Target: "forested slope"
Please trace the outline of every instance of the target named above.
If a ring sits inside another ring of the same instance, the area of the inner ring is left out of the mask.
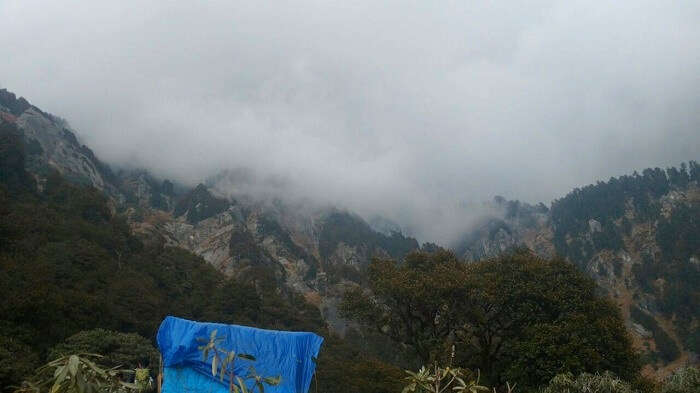
[[[395,384],[398,370],[358,350],[355,346],[329,335],[318,309],[305,301],[300,295],[280,291],[273,275],[263,268],[251,270],[235,279],[225,275],[189,251],[152,241],[146,243],[132,234],[124,218],[112,212],[106,196],[92,186],[71,184],[57,173],[50,174],[41,191],[37,189],[33,177],[24,170],[25,157],[22,132],[9,122],[0,122],[0,260],[0,349],[0,384],[5,387],[16,383],[42,361],[54,346],[78,332],[95,328],[134,333],[152,340],[163,317],[170,314],[199,320],[244,324],[265,328],[314,331],[328,338],[319,362],[318,376],[320,387],[347,384],[366,387],[366,391],[384,391]],[[364,369],[384,369],[379,381],[366,378]]]

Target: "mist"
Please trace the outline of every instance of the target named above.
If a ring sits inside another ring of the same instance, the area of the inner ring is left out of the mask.
[[[567,1],[414,2],[410,1],[297,1],[293,2],[215,1],[198,4],[188,1],[67,1],[3,0],[0,4],[0,84],[45,110],[66,118],[102,160],[119,167],[145,167],[157,175],[193,185],[226,169],[251,168],[264,183],[255,189],[345,207],[369,217],[378,213],[414,230],[419,239],[445,241],[485,212],[467,212],[458,206],[489,200],[495,195],[531,202],[549,202],[576,187],[648,167],[664,167],[699,158],[700,140],[700,3],[696,1],[651,2],[646,0],[609,2]]]

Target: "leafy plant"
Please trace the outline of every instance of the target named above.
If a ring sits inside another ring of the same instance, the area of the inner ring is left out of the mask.
[[[135,376],[134,377],[134,383],[138,391],[143,392],[152,391],[154,387],[152,378],[150,376],[150,370],[147,368],[136,368],[134,371]]]
[[[202,352],[204,361],[209,360],[209,354],[212,353],[211,372],[214,377],[218,375],[222,382],[227,374],[229,378],[229,392],[234,393],[251,393],[255,390],[248,390],[245,383],[246,380],[253,380],[260,393],[264,393],[264,385],[275,386],[280,384],[281,380],[281,376],[271,377],[265,377],[258,375],[254,367],[250,367],[247,374],[243,377],[235,375],[234,368],[234,363],[236,358],[254,361],[256,360],[254,356],[249,354],[237,353],[233,350],[229,351],[220,348],[216,345],[225,339],[222,337],[217,337],[217,330],[213,330],[210,334],[209,340],[202,338],[196,339],[203,344],[197,348]]]
[[[418,372],[406,371],[410,376],[406,378],[409,382],[401,393],[407,393],[411,392],[420,393],[440,393],[453,391],[460,393],[475,393],[485,391],[490,391],[487,387],[479,385],[479,372],[475,374],[469,370],[457,367],[439,367],[436,362],[433,368],[422,367]],[[511,391],[509,385],[509,392]]]
[[[124,377],[133,371],[116,368],[108,368],[98,365],[95,361],[102,358],[102,355],[90,354],[74,354],[56,359],[37,369],[34,376],[25,382],[13,392],[18,393],[123,393],[141,390],[138,384],[125,382]]]

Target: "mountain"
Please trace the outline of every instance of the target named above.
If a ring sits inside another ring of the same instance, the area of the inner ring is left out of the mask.
[[[352,392],[390,392],[399,389],[403,372],[376,357],[382,347],[367,343],[367,337],[341,339],[328,330],[319,310],[298,293],[278,283],[274,264],[253,264],[232,274],[224,274],[201,257],[169,243],[167,239],[135,232],[127,221],[143,206],[141,197],[157,195],[150,187],[158,187],[161,194],[172,194],[166,182],[155,182],[145,173],[115,175],[113,183],[98,183],[98,177],[86,177],[82,171],[90,172],[90,165],[71,172],[72,177],[63,176],[59,170],[67,170],[63,164],[54,166],[50,160],[42,172],[30,165],[28,136],[17,124],[22,124],[23,116],[36,116],[36,111],[27,107],[23,113],[10,117],[4,104],[0,124],[0,298],[4,299],[0,306],[0,390],[5,391],[32,374],[36,367],[51,359],[52,350],[79,334],[100,337],[106,329],[144,336],[143,343],[153,342],[158,326],[166,315],[256,326],[262,328],[313,331],[325,336],[324,348],[317,361],[316,382],[321,391]],[[177,218],[155,207],[147,207],[168,216],[176,224],[200,223],[220,214],[221,201],[199,186],[181,197]],[[60,134],[54,139],[45,138],[60,147],[67,134]],[[118,346],[102,345],[104,351],[119,351]],[[128,194],[134,184],[145,193]],[[157,371],[158,363],[142,365]],[[265,249],[258,248],[266,258]]]
[[[420,245],[417,240],[403,234],[397,224],[381,217],[372,217],[369,223],[358,215],[338,207],[321,206],[308,201],[293,201],[272,195],[246,193],[255,177],[245,170],[224,171],[191,188],[158,177],[147,170],[114,170],[98,159],[66,121],[44,112],[5,90],[0,90],[0,124],[17,128],[7,138],[22,138],[25,163],[9,162],[5,176],[25,170],[30,174],[12,181],[35,183],[40,191],[46,187],[54,170],[73,183],[91,186],[107,195],[106,205],[112,213],[124,218],[132,233],[147,246],[162,245],[186,250],[197,255],[230,279],[256,282],[254,277],[263,270],[281,297],[301,296],[317,309],[332,330],[341,334],[352,333],[354,324],[339,317],[336,306],[348,286],[365,285],[365,269],[373,256],[401,259],[415,249],[434,250],[435,244]],[[488,258],[523,245],[543,256],[562,255],[596,280],[601,291],[614,299],[620,306],[638,349],[646,353],[646,362],[662,373],[685,362],[697,362],[700,340],[699,321],[700,253],[698,219],[700,211],[699,166],[693,162],[678,168],[648,170],[577,189],[547,207],[543,204],[532,205],[496,196],[488,205],[491,214],[449,246],[466,261]]]
[[[216,184],[224,182],[231,187],[239,184],[242,177],[251,180],[241,171],[227,171],[191,189],[176,184],[166,179],[158,179],[146,170],[114,170],[100,161],[88,147],[80,143],[76,133],[66,121],[40,110],[24,99],[0,89],[0,114],[3,122],[16,126],[23,134],[27,169],[41,188],[52,171],[56,171],[72,183],[90,185],[103,192],[109,197],[110,208],[126,217],[133,231],[152,243],[164,242],[193,252],[229,276],[240,277],[260,266],[270,269],[282,290],[301,294],[324,313],[324,317],[340,331],[344,330],[345,322],[336,318],[336,307],[346,282],[361,282],[364,268],[373,256],[401,258],[409,252],[419,248],[418,242],[396,231],[385,233],[376,231],[360,217],[347,211],[301,203],[293,204],[279,200],[264,200],[246,195],[236,198],[224,196],[216,188]]]
[[[503,211],[503,217],[487,219],[473,231],[465,235],[454,247],[466,260],[493,256],[509,248],[524,245],[544,256],[557,254],[565,257],[596,280],[601,291],[620,305],[638,349],[645,353],[645,362],[663,373],[687,362],[696,363],[700,352],[700,329],[698,315],[700,307],[700,167],[695,161],[676,168],[663,169],[655,168],[576,189],[564,197],[554,201],[549,209],[542,205],[533,206],[496,197],[492,203]]]

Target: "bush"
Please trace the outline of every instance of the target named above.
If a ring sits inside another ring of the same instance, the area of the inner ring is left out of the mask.
[[[682,368],[677,371],[666,379],[661,389],[661,393],[695,393],[700,392],[700,369],[691,367],[686,368]]]
[[[561,374],[554,377],[542,391],[542,393],[637,393],[632,388],[629,383],[618,378],[612,373],[606,372],[602,374],[593,374],[583,373],[575,377],[571,373]]]
[[[15,389],[13,393],[42,393],[46,392],[55,393],[121,393],[139,392],[142,385],[126,382],[134,371],[115,368],[108,368],[98,363],[103,359],[100,355],[80,354],[82,355],[72,355],[58,358],[37,369],[32,377],[24,381],[21,386]]]
[[[146,338],[134,333],[124,333],[101,329],[92,330],[82,331],[68,338],[49,351],[48,359],[51,360],[65,356],[80,353],[95,353],[104,356],[100,361],[104,365],[108,367],[114,367],[118,366],[130,369],[145,367],[157,370],[159,355],[157,351]]]
[[[0,392],[5,386],[19,385],[23,378],[30,374],[39,363],[39,357],[31,348],[15,338],[6,336],[0,334]]]

